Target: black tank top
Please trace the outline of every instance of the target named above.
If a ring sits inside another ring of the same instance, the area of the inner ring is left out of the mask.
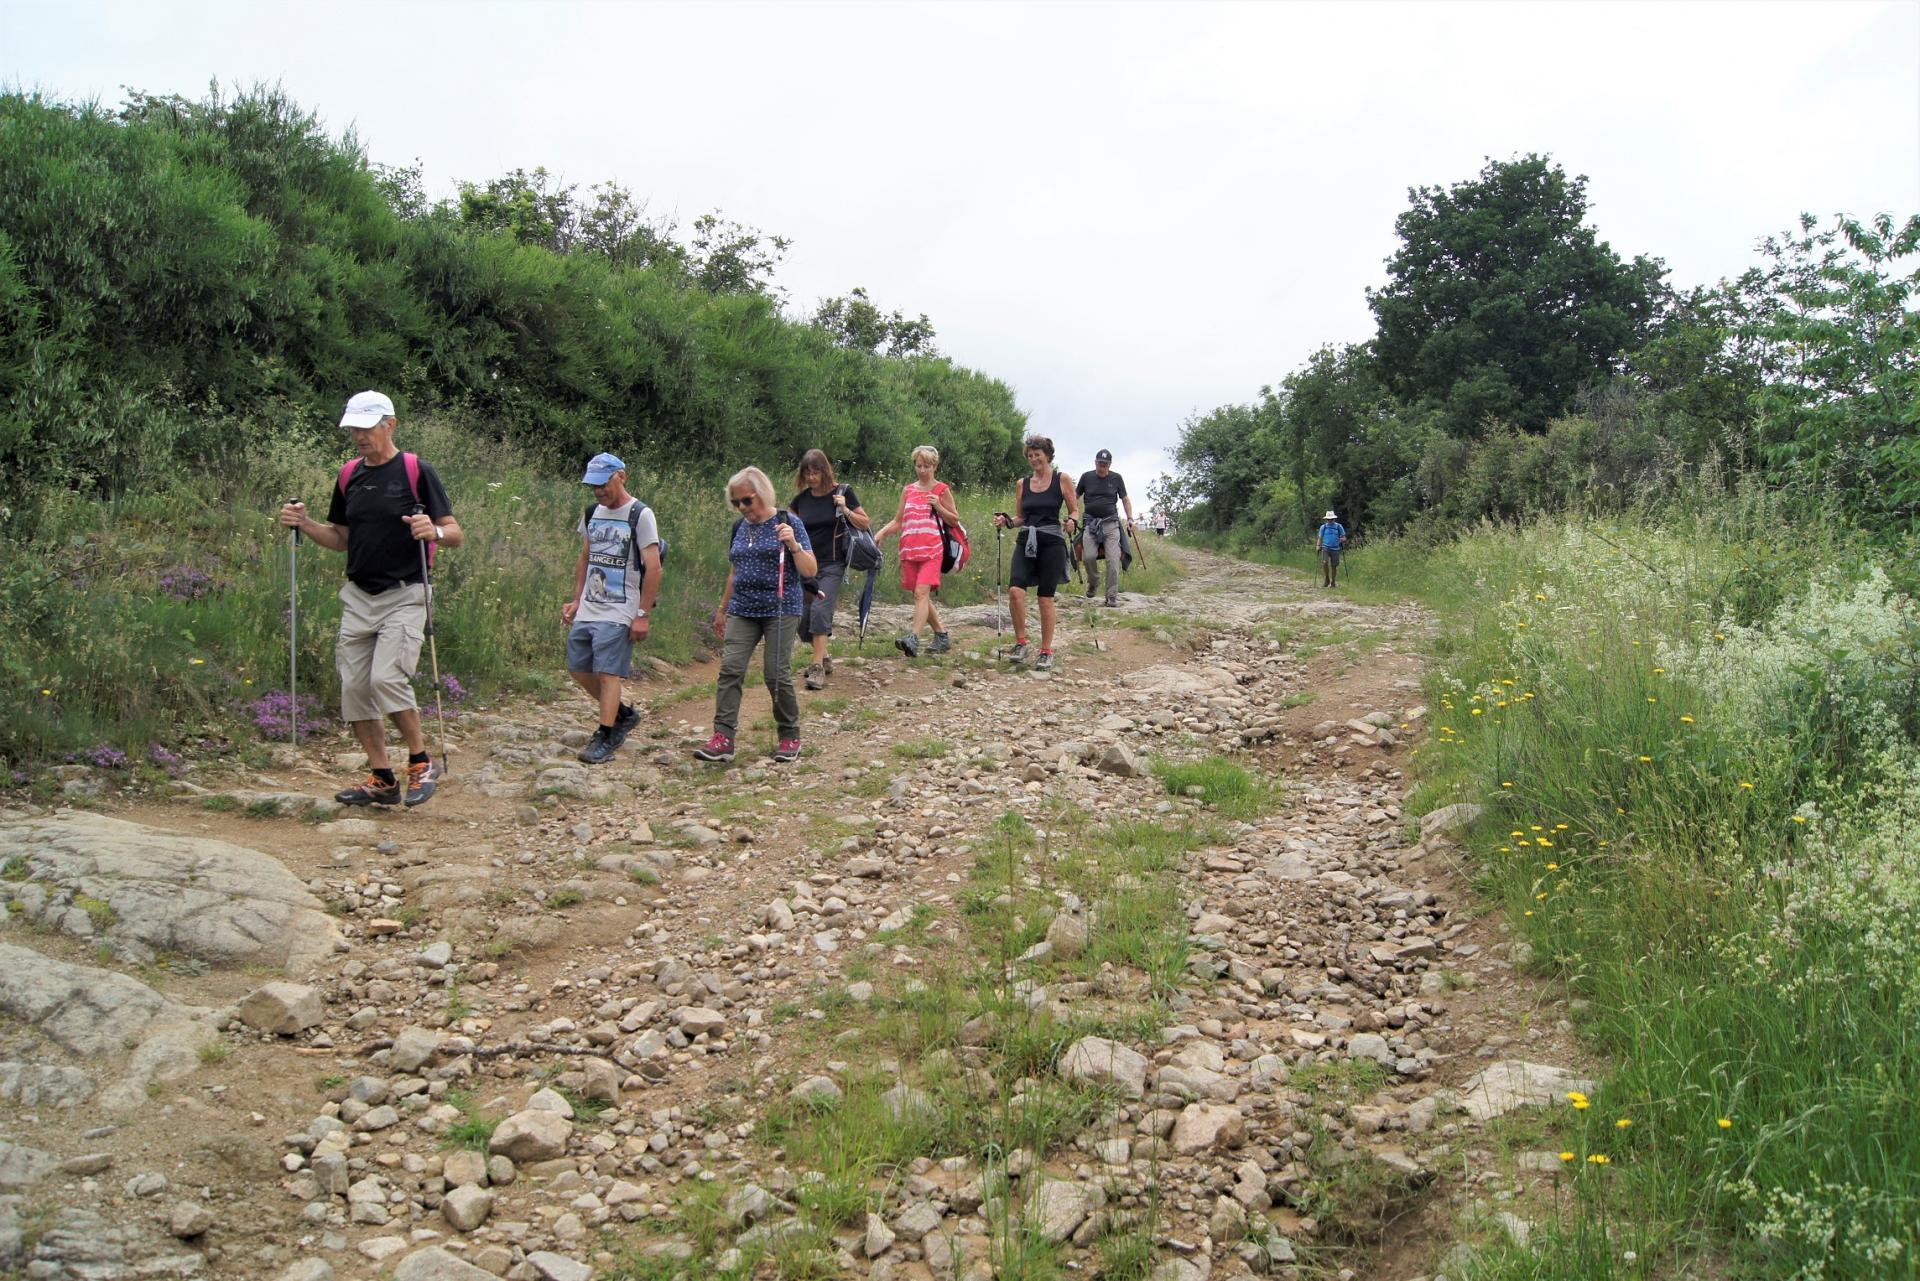
[[[1056,468],[1048,488],[1037,493],[1032,490],[1032,476],[1025,478],[1022,482],[1021,517],[1023,525],[1031,527],[1043,524],[1059,526],[1063,497],[1061,486],[1061,474]]]

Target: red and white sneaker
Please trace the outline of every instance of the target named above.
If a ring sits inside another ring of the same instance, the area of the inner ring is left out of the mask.
[[[714,762],[731,762],[735,756],[735,744],[732,737],[716,732],[703,746],[694,749],[693,755],[698,760]]]
[[[774,757],[775,761],[781,763],[791,762],[798,759],[801,754],[801,746],[799,738],[782,738],[778,743]]]

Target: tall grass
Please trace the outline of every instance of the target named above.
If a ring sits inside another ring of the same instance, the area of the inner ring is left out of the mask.
[[[219,475],[175,474],[165,485],[98,502],[58,495],[44,499],[36,538],[0,548],[0,759],[9,768],[86,752],[137,764],[186,741],[245,742],[286,735],[289,664],[289,543],[274,516],[282,499],[299,496],[322,519],[346,446],[327,453],[293,436],[235,452]],[[574,528],[591,494],[579,481],[579,463],[560,466],[467,430],[454,418],[403,423],[395,442],[435,465],[468,541],[435,559],[437,648],[449,710],[521,690],[559,687],[565,666],[561,605],[570,598],[579,543]],[[725,503],[722,475],[685,475],[632,458],[628,487],[654,509],[669,549],[654,629],[641,652],[677,664],[702,656],[712,643],[708,621],[726,583],[726,542],[734,516]],[[318,730],[338,704],[332,657],[344,558],[307,542],[298,550],[299,674],[303,722]],[[971,604],[991,597],[996,573],[991,513],[1007,496],[982,491],[957,496],[975,543],[972,564],[942,585],[943,603]],[[900,486],[891,479],[852,477],[877,525],[890,517]],[[1163,556],[1127,575],[1128,590],[1156,591],[1179,572]],[[890,551],[875,599],[904,605]],[[857,581],[842,596],[843,620],[856,609]],[[774,476],[779,501],[790,498],[791,473]],[[424,655],[418,682],[425,691],[429,666]]]
[[[1614,1066],[1588,1108],[1567,1107],[1560,1119],[1573,1194],[1528,1247],[1486,1254],[1470,1273],[1485,1278],[1689,1275],[1706,1265],[1746,1278],[1909,1277],[1920,1271],[1920,1145],[1912,1123],[1920,1082],[1920,616],[1879,563],[1831,525],[1793,522],[1759,494],[1724,496],[1615,525],[1564,518],[1479,534],[1405,559],[1449,618],[1448,658],[1431,691],[1435,731],[1420,755],[1426,796],[1487,803],[1471,841],[1485,889],[1506,902],[1535,959],[1583,997],[1581,1023]]]

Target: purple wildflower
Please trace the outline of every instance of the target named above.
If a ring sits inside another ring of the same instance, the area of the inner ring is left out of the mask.
[[[86,750],[85,757],[89,763],[98,768],[122,768],[127,764],[128,758],[124,752],[108,744],[103,743]]]
[[[178,565],[164,572],[159,581],[160,590],[177,600],[197,600],[211,594],[216,586],[212,575],[190,566]]]
[[[271,690],[247,705],[246,709],[253,723],[264,738],[283,739],[288,736],[290,719],[295,710],[294,701],[287,691]],[[318,700],[312,695],[301,695],[298,704],[298,727],[300,738],[305,739],[321,732],[321,715],[317,710]]]
[[[161,768],[171,775],[178,775],[184,771],[185,765],[183,758],[160,744],[150,744],[149,760],[155,765]]]

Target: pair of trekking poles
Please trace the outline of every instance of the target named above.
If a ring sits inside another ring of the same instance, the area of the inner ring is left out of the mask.
[[[298,716],[298,549],[302,539],[299,529],[294,527],[289,546],[290,609],[289,613],[289,743],[297,748],[299,741]],[[434,621],[434,596],[428,552],[424,541],[418,541],[426,605],[425,634],[429,647],[436,716],[440,741],[440,769],[443,776],[448,772],[448,762],[440,677],[438,669]],[[409,515],[425,514],[425,506],[416,504]]]
[[[996,635],[997,639],[1003,636],[1003,621],[1004,617],[1002,587],[1002,559],[1004,527],[995,522],[996,541],[994,592],[994,602]],[[1097,634],[1098,627],[1097,614],[1089,614],[1091,628]],[[1071,548],[1069,554],[1069,564],[1075,564]]]

